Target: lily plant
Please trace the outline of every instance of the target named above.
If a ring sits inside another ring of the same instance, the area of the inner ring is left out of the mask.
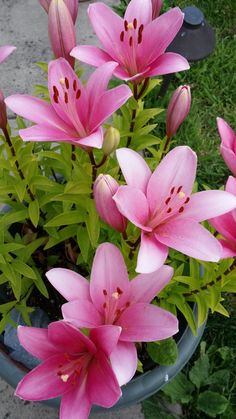
[[[190,69],[185,57],[165,51],[183,25],[183,13],[177,7],[161,14],[162,0],[131,0],[123,17],[119,16],[103,3],[94,3],[88,7],[89,20],[103,47],[76,44],[75,27],[78,10],[78,0],[38,0],[48,14],[49,38],[55,58],[49,63],[38,63],[48,81],[46,85],[37,85],[35,96],[13,92],[7,99],[0,90],[1,163],[0,198],[5,207],[0,215],[1,246],[0,265],[0,294],[3,301],[0,305],[0,333],[7,324],[16,327],[13,317],[14,310],[21,314],[17,345],[21,345],[36,358],[38,365],[19,382],[15,395],[26,400],[43,400],[61,396],[60,419],[87,418],[93,404],[108,408],[117,403],[125,385],[137,374],[145,372],[150,364],[154,367],[157,358],[170,347],[177,349],[180,312],[195,335],[206,319],[209,309],[228,316],[221,293],[235,291],[236,219],[236,142],[234,132],[222,118],[218,118],[218,127],[222,142],[220,151],[233,176],[229,177],[224,190],[210,190],[210,186],[197,184],[197,154],[185,145],[174,147],[173,140],[190,111],[191,101],[190,85],[181,85],[173,93],[168,106],[162,132],[158,132],[162,108],[149,108],[146,99],[155,98],[162,80],[157,76]],[[32,313],[37,305],[49,315],[47,328],[35,326]],[[98,68],[85,80],[80,77],[83,71],[76,58]],[[16,114],[17,131],[10,129],[7,113],[7,107]],[[0,48],[1,63],[16,47],[4,46]],[[193,303],[198,306],[198,318],[193,315]],[[164,363],[172,364],[177,359],[172,357]]]

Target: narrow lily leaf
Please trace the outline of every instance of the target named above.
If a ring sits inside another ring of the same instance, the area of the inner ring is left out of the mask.
[[[18,258],[13,261],[12,262],[11,264],[15,271],[20,273],[22,275],[28,278],[35,279],[37,279],[37,277],[34,271],[30,266],[23,262]]]
[[[90,245],[90,241],[88,236],[87,231],[84,227],[80,226],[78,226],[77,231],[77,241],[83,258],[86,263],[88,260]]]
[[[56,227],[64,225],[79,224],[77,223],[83,222],[85,221],[83,215],[79,210],[75,210],[73,211],[68,211],[63,213],[56,216],[47,223],[46,222],[45,227]]]
[[[28,210],[29,210],[29,217],[32,222],[35,228],[36,227],[37,227],[39,220],[40,213],[39,204],[37,200],[33,200],[35,201],[30,202]]]
[[[44,248],[44,250],[46,250],[60,243],[65,240],[66,240],[75,235],[75,230],[76,226],[72,225],[73,226],[68,226],[60,230],[57,238],[55,237],[50,237],[47,243]]]

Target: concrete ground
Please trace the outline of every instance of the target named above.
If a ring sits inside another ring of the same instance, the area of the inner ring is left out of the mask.
[[[44,81],[42,73],[33,63],[37,61],[47,61],[51,59],[51,50],[48,42],[47,29],[47,15],[40,6],[37,0],[0,0],[0,45],[15,45],[17,49],[0,68],[0,89],[4,92],[5,96],[15,93],[32,93],[33,85]],[[45,407],[37,403],[24,402],[14,397],[14,390],[0,379],[0,419],[54,419],[58,418],[58,411],[51,408]],[[86,12],[89,2],[81,2],[79,9],[79,16],[77,22],[77,42],[83,44],[95,44],[96,41],[89,23]],[[107,412],[103,414],[92,414],[90,419],[140,419],[144,418],[139,404],[116,412]],[[109,5],[120,2],[117,0],[102,0]]]

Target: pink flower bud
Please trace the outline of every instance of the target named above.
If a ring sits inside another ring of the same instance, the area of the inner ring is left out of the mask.
[[[73,68],[74,66],[74,58],[70,56],[71,50],[75,47],[76,43],[76,37],[75,30],[72,18],[70,13],[68,9],[63,0],[52,0],[49,7],[48,18],[48,25],[49,37],[51,44],[53,52],[56,58],[64,57],[68,61]]]
[[[1,90],[0,91],[0,127],[1,129],[5,129],[7,125],[7,117],[6,106],[4,100],[4,96]]]
[[[127,220],[119,211],[113,199],[114,194],[115,194],[119,187],[119,185],[114,178],[109,175],[100,174],[96,180],[94,184],[94,197],[97,211],[102,219],[108,224],[120,232],[125,232],[127,225]]]
[[[220,150],[224,160],[226,164],[236,178],[236,134],[233,130],[223,118],[217,118],[217,123],[218,129],[221,139],[221,143]]]
[[[78,11],[79,0],[64,0],[64,2],[68,9],[71,15],[73,22],[75,23],[77,17]],[[39,2],[41,5],[45,10],[48,13],[51,0],[39,0]]]
[[[160,12],[163,2],[163,0],[152,0],[152,18],[153,20],[157,18],[159,16]]]
[[[176,132],[189,113],[191,104],[191,96],[190,87],[186,85],[182,86],[179,86],[174,93],[169,103],[167,111],[166,126],[166,132],[168,139],[175,135]]]

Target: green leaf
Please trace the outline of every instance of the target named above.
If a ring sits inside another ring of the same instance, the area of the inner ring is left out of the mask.
[[[192,382],[198,389],[202,386],[205,385],[208,379],[210,367],[209,359],[207,354],[203,354],[197,361],[195,361],[194,365],[189,372],[189,377]]]
[[[159,394],[159,392],[151,397],[142,402],[142,411],[144,415],[145,419],[174,419],[177,417],[172,415],[171,415],[165,402],[163,403],[162,399]]]
[[[48,292],[43,280],[40,275],[38,271],[35,268],[35,278],[32,278],[35,285],[41,293],[42,294],[47,298],[49,298]]]
[[[18,129],[22,129],[26,128],[26,125],[23,119],[23,118],[18,115],[16,117],[16,121]]]
[[[1,219],[1,222],[3,222],[5,226],[18,222],[24,221],[28,216],[28,209],[26,208],[22,210],[12,210],[4,215]]]
[[[20,300],[21,292],[21,277],[13,268],[10,264],[1,264],[0,267],[0,269],[3,273],[7,279],[10,283],[12,287],[13,292],[17,300]]]
[[[72,237],[74,237],[75,233],[76,226],[74,225],[70,226],[68,226],[62,229],[58,232],[58,237],[50,237],[47,243],[44,248],[44,250],[46,250],[58,244],[59,243]]]
[[[84,217],[83,212],[78,210],[74,210],[72,211],[67,211],[63,213],[58,215],[53,218],[47,223],[46,223],[44,227],[56,227],[64,225],[78,224],[78,223],[86,221],[84,219]]]
[[[26,182],[22,180],[21,179],[18,183],[17,180],[14,185],[14,188],[17,195],[21,203],[22,202],[23,202],[25,196],[26,190]]]
[[[160,113],[163,112],[163,109],[159,108],[148,108],[150,109],[145,109],[139,112],[138,115],[135,120],[135,127],[134,131],[137,131],[149,122],[149,120],[153,118]]]
[[[218,393],[210,391],[205,391],[199,395],[197,403],[197,408],[205,413],[211,417],[215,418],[216,416],[221,414],[224,413],[227,408],[229,404],[229,402],[225,397]]]
[[[166,300],[170,303],[175,304],[177,307],[183,314],[187,321],[189,326],[194,334],[195,335],[197,334],[197,330],[195,318],[192,310],[189,305],[185,300],[184,296],[180,294],[174,293]]]
[[[11,264],[15,271],[20,273],[22,275],[26,277],[26,278],[37,279],[36,275],[33,269],[21,260],[18,258],[13,261],[12,262]]]
[[[38,226],[40,212],[39,205],[39,204],[37,200],[31,201],[28,208],[29,212],[29,217],[32,222],[35,228],[36,227]]]
[[[214,384],[218,384],[223,387],[223,386],[227,386],[230,378],[230,373],[229,369],[222,369],[215,372],[211,375],[209,376],[206,384],[210,384],[208,385]]]
[[[99,238],[100,230],[100,222],[98,214],[96,210],[94,201],[90,200],[86,200],[87,203],[88,217],[86,221],[86,224],[89,237],[92,247],[96,247]]]
[[[155,342],[151,342],[147,344],[147,352],[154,362],[160,365],[173,365],[176,361],[178,357],[178,348],[176,343],[174,339],[173,338],[169,338],[164,340]]]
[[[79,226],[77,229],[77,241],[83,258],[86,263],[88,260],[90,245],[90,241],[87,232],[86,228]]]
[[[16,251],[25,247],[25,245],[16,243],[5,243],[0,245],[0,254],[2,255],[10,252],[14,253]]]
[[[172,402],[180,402],[184,404],[188,403],[191,401],[194,388],[193,384],[187,379],[184,373],[180,372],[171,382],[167,384],[163,387],[162,391],[171,398]]]
[[[199,292],[199,294],[194,294],[194,297],[197,303],[198,307],[198,327],[199,327],[203,324],[207,317],[208,313],[208,307],[207,302],[208,296],[203,292]]]

